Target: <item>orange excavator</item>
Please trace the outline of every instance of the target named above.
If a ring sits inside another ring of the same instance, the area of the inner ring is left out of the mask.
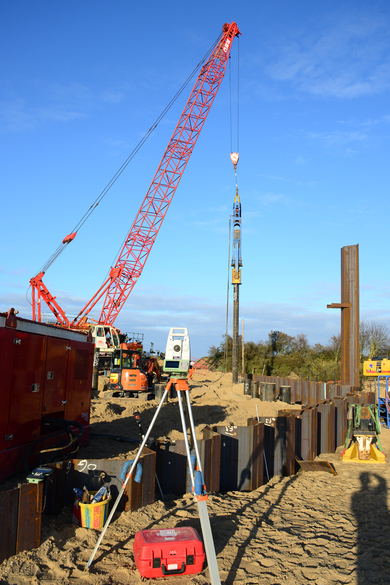
[[[155,355],[143,353],[143,346],[141,340],[133,340],[120,344],[119,348],[115,350],[112,356],[110,377],[106,392],[102,395],[106,398],[117,397],[148,398],[149,394],[154,392],[154,382],[161,382],[161,370]]]

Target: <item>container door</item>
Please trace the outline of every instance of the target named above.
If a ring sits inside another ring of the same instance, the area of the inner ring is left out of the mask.
[[[15,336],[15,331],[0,327],[0,346],[1,344],[0,359],[1,385],[1,402],[2,400],[0,411],[0,454],[6,447],[6,442],[8,427],[8,422],[11,394],[12,368],[14,347],[13,340]]]
[[[66,382],[69,355],[71,348],[67,340],[54,338],[48,338],[46,358],[45,383],[44,388],[42,416],[48,416],[54,413],[64,412],[65,408]]]
[[[83,343],[72,341],[72,349],[69,353],[69,360],[65,414],[65,419],[78,421],[85,426],[89,423],[92,380],[93,361],[94,355],[94,347],[92,343]]]
[[[14,347],[13,355],[11,389],[6,448],[14,447],[22,444],[31,442],[40,437],[41,417],[41,405],[44,381],[44,368],[46,348],[46,340],[44,336],[30,334],[14,330],[12,342]]]

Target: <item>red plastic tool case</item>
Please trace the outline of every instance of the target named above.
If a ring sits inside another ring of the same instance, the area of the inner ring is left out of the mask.
[[[133,548],[136,565],[142,577],[155,578],[164,576],[196,574],[202,571],[205,555],[202,541],[197,531],[191,527],[182,527],[178,528],[142,530],[136,533]]]

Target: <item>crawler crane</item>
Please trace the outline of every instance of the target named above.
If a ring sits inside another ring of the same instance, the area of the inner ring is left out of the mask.
[[[56,319],[56,324],[67,329],[92,330],[96,345],[106,336],[108,330],[114,342],[113,347],[119,347],[119,340],[116,336],[116,330],[113,325],[142,271],[172,199],[224,76],[233,40],[240,32],[235,22],[223,25],[222,34],[201,70],[153,179],[123,246],[115,265],[110,270],[108,278],[73,320],[69,318],[43,282],[43,278],[47,269],[65,247],[75,239],[77,230],[66,236],[59,247],[40,272],[30,280],[32,291],[32,319],[42,321],[41,302],[44,301]],[[103,304],[98,322],[93,322],[90,317],[90,312],[104,296]],[[98,339],[97,332],[103,333]]]

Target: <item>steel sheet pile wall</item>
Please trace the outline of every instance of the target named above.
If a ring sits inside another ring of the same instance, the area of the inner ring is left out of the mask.
[[[162,441],[155,442],[152,446],[156,453],[156,473],[163,493],[179,495],[191,490],[191,482],[188,470],[188,465],[184,440],[176,440],[176,442]],[[203,433],[203,439],[198,442],[204,478],[205,483],[209,491],[220,492],[221,435],[206,427]]]
[[[283,378],[270,376],[252,375],[252,381],[257,381],[260,385],[263,383],[275,384],[277,397],[280,393],[280,388],[286,386],[291,387],[291,403],[295,403],[305,405],[317,404],[320,400],[332,398],[335,396],[345,396],[349,393],[355,394],[359,392],[359,387],[355,386],[343,385],[319,382],[300,380],[301,379]]]
[[[41,541],[41,515],[43,495],[43,484],[19,484],[18,488],[8,491],[0,492],[0,563],[6,559],[25,550],[30,550],[39,546]]]
[[[220,490],[223,492],[236,490],[241,491],[251,491],[264,484],[263,460],[264,444],[264,423],[259,423],[254,425],[245,427],[238,426],[220,426],[216,427],[216,431],[222,436],[221,447],[221,461]]]
[[[277,417],[264,417],[248,419],[248,426],[221,426],[203,429],[203,439],[198,441],[207,492],[252,491],[265,483],[273,476],[289,476],[295,474],[299,467],[298,461],[312,461],[322,453],[331,453],[344,444],[347,431],[347,412],[349,403],[372,404],[375,400],[375,393],[350,392],[351,387],[329,387],[330,392],[345,393],[314,402],[320,393],[317,383],[294,384],[294,399],[307,400],[307,405],[302,408],[280,410]],[[55,514],[73,501],[73,488],[85,485],[94,490],[93,481],[97,479],[102,471],[106,474],[105,481],[110,487],[114,500],[121,486],[119,476],[124,460],[73,460],[60,463],[52,464],[54,471],[44,484],[28,484],[18,489],[0,493],[0,560],[21,551],[40,545],[40,512],[44,501],[44,513]],[[153,451],[145,448],[140,460],[143,467],[142,483],[129,482],[120,510],[135,510],[154,501],[156,472],[163,492],[180,495],[191,489],[184,440],[179,440],[174,443],[158,442],[153,445]],[[290,386],[284,378],[269,383],[279,386]]]
[[[324,453],[333,453],[336,449],[336,435],[334,431],[335,427],[336,414],[334,402],[326,400],[317,405],[317,433],[319,454]]]
[[[343,446],[347,432],[347,414],[349,402],[370,404],[371,397],[369,392],[361,395],[351,395],[347,397],[338,396],[331,400],[324,400],[314,405],[309,405],[300,409],[283,410],[279,412],[277,417],[265,417],[248,419],[248,425],[264,424],[264,456],[265,468],[264,483],[274,475],[292,476],[299,468],[298,461],[312,461],[319,455],[323,453],[334,453],[338,446]],[[221,453],[221,467],[225,464]]]

